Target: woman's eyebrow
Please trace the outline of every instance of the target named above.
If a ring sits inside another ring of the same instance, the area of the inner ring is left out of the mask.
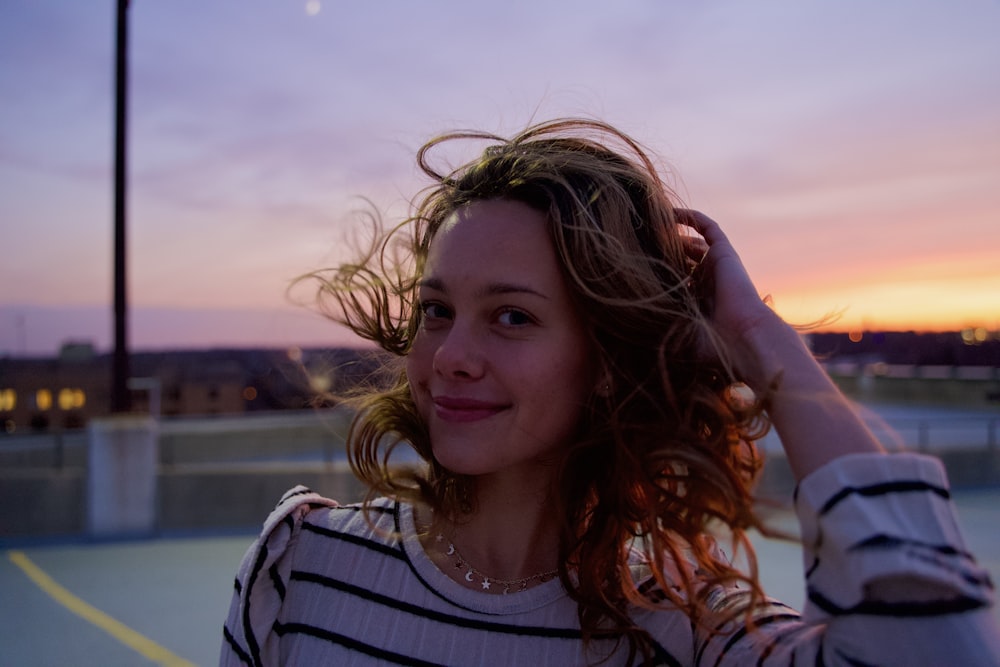
[[[442,292],[446,292],[446,290],[443,281],[433,277],[431,278],[422,278],[417,283],[417,288],[426,288]]]
[[[492,283],[488,285],[484,289],[480,291],[483,295],[497,295],[517,293],[533,295],[547,300],[548,296],[530,287],[513,283],[503,283]]]
[[[509,294],[527,294],[548,300],[548,296],[531,287],[519,284],[506,282],[495,282],[487,285],[476,292],[476,296],[482,297]],[[418,288],[425,288],[444,293],[449,293],[443,281],[434,277],[430,277],[419,280],[417,284]]]

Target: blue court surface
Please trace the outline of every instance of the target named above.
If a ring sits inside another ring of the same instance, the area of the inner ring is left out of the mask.
[[[222,635],[221,629],[231,596],[236,566],[253,535],[159,539],[120,542],[56,544],[6,543],[0,561],[0,664],[7,666],[49,666],[62,665],[111,667],[153,665],[190,666],[216,664]],[[1000,577],[1000,488],[955,491],[960,518],[970,549],[997,581]],[[800,550],[794,543],[755,539],[765,589],[773,596],[799,608],[803,599]],[[778,517],[787,525],[788,517]],[[1000,622],[1000,611],[993,610]]]

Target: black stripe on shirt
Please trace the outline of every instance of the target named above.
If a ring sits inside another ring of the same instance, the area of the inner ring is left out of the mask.
[[[820,563],[819,558],[814,556],[813,561],[805,570],[805,577],[807,578],[818,568]]]
[[[269,567],[269,575],[275,590],[282,601],[284,600],[286,591],[285,584],[281,579],[277,567],[277,561]]]
[[[972,573],[965,568],[955,567],[953,558],[958,557],[966,560],[971,563],[975,563],[974,556],[967,552],[957,549],[950,545],[939,545],[913,540],[879,534],[850,547],[849,551],[868,549],[892,549],[904,551],[904,555],[911,559],[920,560],[937,568],[950,572],[971,585],[993,589],[993,583],[988,573],[984,571],[980,574]]]
[[[332,512],[369,512],[373,514],[380,514],[384,515],[393,513],[395,507],[378,504],[372,504],[366,507],[362,504],[356,504],[330,506],[320,505],[319,508],[324,508],[328,509]]]
[[[951,545],[940,545],[884,534],[876,534],[861,541],[849,547],[849,551],[866,549],[870,548],[877,549],[893,549],[905,546],[914,546],[930,550],[939,554],[949,556],[961,556],[969,560],[974,560],[973,554],[958,549]]]
[[[304,488],[297,490],[290,490],[283,495],[276,506],[279,507],[291,499],[300,496],[310,494],[315,494],[312,490],[308,488]]]
[[[757,662],[757,667],[762,667],[767,659],[773,654],[775,650],[787,643],[797,639],[801,634],[818,631],[815,626],[811,626],[801,622],[796,623],[790,623],[788,628],[772,636],[767,645],[760,651],[760,655]],[[794,664],[794,652],[797,645],[793,644],[789,664]]]
[[[741,628],[732,634],[722,649],[715,663],[715,667],[718,667],[731,649],[751,631],[750,627],[744,624]],[[780,613],[753,619],[756,627],[761,627],[775,623],[786,621],[800,621],[800,617],[798,613]]]
[[[307,577],[307,573],[293,572],[292,579],[307,581],[315,579],[327,580],[322,584],[386,606],[435,621],[471,630],[537,637],[548,639],[582,641],[582,635],[579,630],[516,625],[474,620],[433,611],[341,582],[334,581],[318,575]],[[408,665],[431,665],[435,664],[383,650],[353,638],[305,623],[281,623],[276,621],[274,627],[278,634],[299,633],[327,640],[376,657]],[[672,667],[682,667],[682,663],[659,643],[653,641],[654,664]],[[612,639],[611,633],[598,633],[595,639]]]
[[[325,537],[339,540],[360,546],[372,551],[376,551],[383,554],[402,560],[405,558],[398,544],[394,545],[387,544],[362,537],[353,534],[334,530],[304,521],[301,523],[301,529]]]
[[[853,614],[903,618],[940,616],[971,611],[986,606],[982,600],[966,596],[928,601],[890,602],[865,600],[851,607],[841,607],[813,588],[808,587],[808,599],[821,610],[833,616]]]
[[[241,661],[246,664],[251,664],[251,659],[247,652],[237,643],[235,638],[231,633],[227,627],[223,626],[224,640]]]
[[[253,567],[247,579],[247,587],[248,593],[243,610],[243,621],[244,633],[253,665],[261,665],[260,647],[254,635],[252,627],[250,610],[252,598],[252,593],[254,589],[254,584],[266,559],[268,551],[266,544],[261,544]]]
[[[705,638],[700,643],[696,641],[695,650],[695,664],[700,664],[704,653],[711,644],[713,639],[717,636],[727,634],[726,626],[746,610],[748,605],[744,605],[742,610],[734,609],[739,602],[737,598],[748,601],[750,597],[749,591],[731,591],[729,597],[734,599],[723,602],[731,611],[723,616],[722,622],[705,633],[692,618],[691,623],[692,632],[696,638]],[[772,612],[771,616],[778,617],[785,615],[792,615],[798,619],[800,615],[796,611],[783,604],[768,600],[762,605],[757,607],[757,613],[761,613],[766,609],[783,609],[782,613]],[[769,616],[761,616],[762,622]],[[715,608],[713,608],[713,612],[720,613]],[[745,634],[745,625],[742,632]]]
[[[471,619],[436,611],[391,597],[339,580],[314,573],[292,570],[290,580],[313,583],[413,615],[454,626],[477,630],[509,634],[564,639],[582,639],[582,634],[578,629],[566,628],[550,628],[534,626],[524,626]]]
[[[304,530],[330,538],[342,540],[407,562],[418,579],[424,583],[427,589],[444,601],[466,610],[466,608],[443,596],[433,587],[422,580],[399,543],[394,546],[331,529],[304,521],[300,524]],[[405,610],[403,603],[397,604],[396,598],[387,598],[349,584],[304,571],[292,571],[290,579],[295,580],[311,581],[325,585],[340,583],[346,588],[331,586],[376,602],[388,600],[390,605]],[[557,630],[546,628],[485,623],[488,627],[478,629],[494,630],[502,626],[511,629],[516,634],[521,634],[562,639],[582,639],[582,634],[577,630]],[[681,663],[661,645],[653,641],[654,656],[658,664],[664,664],[673,667],[681,667]],[[399,502],[389,505],[372,505],[368,508],[374,513],[394,516],[396,533],[400,533],[399,516]],[[333,510],[362,511],[364,507],[360,505],[347,505],[329,508]],[[595,634],[595,639],[613,639],[613,633],[599,633]],[[429,617],[433,615],[424,613],[426,608],[416,608],[420,615]],[[451,618],[466,621],[460,617],[448,616],[441,613],[441,618]],[[477,628],[476,622],[470,622],[464,627]],[[464,625],[464,623],[452,623],[456,625]]]
[[[823,516],[830,511],[845,498],[851,495],[858,495],[869,497],[899,493],[920,492],[931,492],[946,500],[951,498],[948,489],[920,480],[901,480],[899,481],[882,483],[863,487],[845,487],[839,491],[825,503],[818,513],[819,516]]]
[[[426,661],[378,648],[331,631],[302,623],[281,623],[276,621],[273,626],[276,633],[280,636],[287,634],[302,634],[321,639],[344,646],[352,650],[363,653],[372,657],[402,665],[417,667],[444,667],[440,664]]]

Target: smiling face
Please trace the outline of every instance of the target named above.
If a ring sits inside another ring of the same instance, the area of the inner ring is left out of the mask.
[[[583,406],[596,384],[595,365],[582,323],[575,309],[550,240],[544,214],[519,202],[506,200],[476,201],[448,217],[431,243],[419,294],[422,321],[407,360],[407,374],[417,409],[427,423],[434,456],[441,465],[458,474],[481,475],[543,464],[546,456],[567,445],[577,427]]]

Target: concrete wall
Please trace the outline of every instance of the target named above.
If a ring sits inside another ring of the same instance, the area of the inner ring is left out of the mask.
[[[164,419],[159,422],[157,444],[159,455],[149,487],[154,496],[155,515],[150,522],[153,531],[252,528],[259,526],[284,491],[300,483],[345,503],[361,499],[363,491],[344,460],[344,436],[349,421],[347,415],[331,410],[260,414],[234,417]],[[91,511],[95,509],[95,492],[114,490],[89,464],[96,445],[86,431],[8,437],[0,450],[0,537],[58,535],[139,534],[139,530],[116,530],[121,520],[100,530]],[[129,457],[117,456],[100,467],[114,479],[133,480],[136,476],[114,464]],[[114,507],[104,508],[99,519],[115,514]]]
[[[22,470],[0,469],[0,537],[56,535],[81,535],[85,533],[86,517],[86,470],[79,468],[64,470],[40,469]]]
[[[305,457],[330,461],[344,457],[346,434],[350,415],[332,410],[321,413],[315,411],[213,418],[163,420],[161,424],[160,445],[161,462],[165,465],[182,465],[196,463],[238,462],[273,460],[286,460]]]
[[[161,467],[158,477],[157,527],[158,531],[253,530],[259,527],[284,492],[295,485],[302,484],[341,502],[354,502],[363,498],[364,490],[344,462],[333,464],[296,464],[274,463],[245,465],[231,464]],[[82,469],[67,470],[0,470],[0,537],[65,535],[86,536],[86,474]],[[1000,484],[1000,451],[983,449],[974,451],[949,451],[941,454],[954,488]],[[771,456],[767,460],[758,490],[759,497],[786,504],[790,501],[794,480],[783,456]]]
[[[1000,407],[1000,381],[996,377],[996,370],[991,368],[937,367],[912,367],[838,368],[828,368],[831,378],[846,395],[860,402],[888,402],[900,404],[948,406],[993,409]],[[974,376],[970,371],[979,371]]]
[[[329,422],[302,415],[258,420],[241,418],[239,427],[228,432],[226,420],[208,420],[200,425],[162,422],[160,432],[161,463],[156,472],[156,531],[256,529],[284,491],[300,483],[344,503],[359,500],[365,493],[342,457],[342,438]],[[62,455],[54,458],[53,453],[20,451],[0,460],[0,538],[57,535],[86,536],[88,528],[86,444],[67,437]],[[954,488],[1000,484],[1000,447],[984,447],[938,452],[947,467]],[[768,457],[758,491],[760,496],[787,503],[795,485],[783,454],[772,454]],[[287,462],[301,455],[309,460]],[[57,459],[62,461],[61,467],[52,464]],[[171,448],[170,458],[163,449]]]
[[[345,462],[333,465],[307,464],[282,464],[187,466],[160,469],[157,479],[157,517],[154,531],[182,531],[252,529],[259,527],[285,491],[300,484],[344,503],[359,501],[365,495],[362,485],[351,473]],[[88,534],[87,515],[87,477],[85,469],[58,470],[0,470],[0,538],[51,536],[84,536]]]
[[[344,504],[361,500],[364,494],[364,487],[351,473],[346,463],[322,466],[314,464],[262,464],[247,466],[222,465],[218,466],[192,466],[176,467],[162,471],[158,480],[160,509],[159,526],[161,530],[250,529],[259,528],[285,491],[300,484]]]

